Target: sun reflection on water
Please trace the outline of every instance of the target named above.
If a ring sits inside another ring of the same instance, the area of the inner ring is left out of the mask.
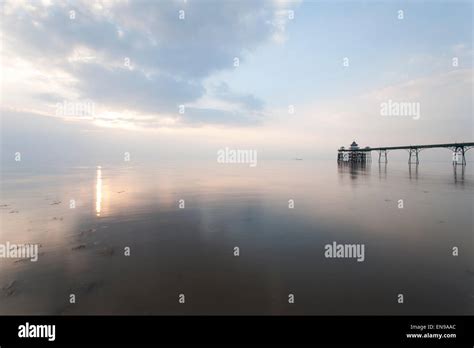
[[[100,217],[101,210],[102,196],[102,177],[101,166],[98,166],[97,168],[96,187],[96,216]]]

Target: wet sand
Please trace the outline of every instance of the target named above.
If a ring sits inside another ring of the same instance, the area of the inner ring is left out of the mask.
[[[471,166],[467,166],[463,175],[448,163],[421,163],[418,170],[409,170],[407,163],[389,163],[387,167],[373,163],[367,168],[340,167],[332,161],[289,161],[259,161],[257,167],[211,163],[168,163],[152,166],[113,166],[69,168],[3,168],[0,207],[1,226],[0,243],[40,243],[38,262],[0,258],[0,314],[378,314],[473,314],[473,208],[474,178]],[[326,259],[323,246],[334,241],[341,243],[364,243],[366,252],[364,262],[348,259]],[[399,292],[405,295],[405,304],[396,303]],[[452,246],[459,246],[459,257],[452,256]],[[295,295],[295,304],[288,304],[289,293]],[[178,303],[179,294],[185,294],[185,304]],[[69,303],[71,293],[76,296],[76,304]],[[287,208],[289,199],[294,200],[294,209]],[[403,198],[404,208],[398,209],[398,200]],[[240,256],[233,256],[236,245],[240,251]],[[180,208],[180,199],[184,199],[184,209]]]

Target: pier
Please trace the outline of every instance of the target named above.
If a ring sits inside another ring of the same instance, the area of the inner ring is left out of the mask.
[[[465,153],[472,148],[474,148],[474,142],[451,143],[439,144],[415,145],[380,147],[368,147],[360,148],[355,141],[347,149],[343,147],[339,148],[338,151],[337,162],[342,162],[357,163],[366,162],[371,160],[371,151],[378,151],[378,159],[379,163],[388,163],[388,152],[395,150],[407,150],[409,155],[408,160],[408,164],[419,164],[419,154],[422,150],[436,148],[444,148],[449,149],[453,152],[452,161],[453,165],[466,165]]]

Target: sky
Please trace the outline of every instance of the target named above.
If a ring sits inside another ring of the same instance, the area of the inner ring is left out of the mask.
[[[218,150],[226,147],[258,150],[260,158],[334,158],[336,149],[355,140],[362,146],[380,146],[473,141],[473,3],[469,1],[265,1],[232,0],[126,1],[16,1],[1,2],[1,109],[2,163],[9,163],[19,151],[25,160],[96,163],[123,159],[123,152],[131,153],[132,159],[151,160],[162,158],[214,158]],[[381,115],[381,104],[390,102],[416,106],[420,113],[405,115]]]

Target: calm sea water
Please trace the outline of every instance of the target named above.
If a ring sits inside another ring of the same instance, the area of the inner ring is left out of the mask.
[[[0,259],[0,314],[380,314],[474,314],[474,289],[473,242],[474,180],[472,165],[454,170],[450,163],[423,163],[410,169],[406,163],[371,164],[367,168],[339,166],[333,161],[259,161],[257,167],[200,162],[186,163],[163,163],[152,165],[51,168],[3,168],[2,174],[0,243],[41,243],[39,261]],[[324,257],[324,245],[338,242],[365,244],[365,262],[358,262],[354,259],[329,259]],[[404,294],[404,304],[397,303],[397,294]],[[76,304],[69,304],[70,294],[76,294]],[[294,294],[295,304],[288,304],[288,294]],[[459,247],[459,256],[452,256],[453,246]],[[178,303],[179,294],[185,294],[185,304]],[[236,245],[240,250],[240,256],[233,256]],[[289,209],[289,199],[294,200],[294,209]],[[123,255],[126,247],[130,247],[130,256]],[[184,200],[184,209],[179,208],[179,200]],[[70,199],[75,201],[75,208],[70,208]],[[399,208],[399,199],[403,199],[403,209]]]

